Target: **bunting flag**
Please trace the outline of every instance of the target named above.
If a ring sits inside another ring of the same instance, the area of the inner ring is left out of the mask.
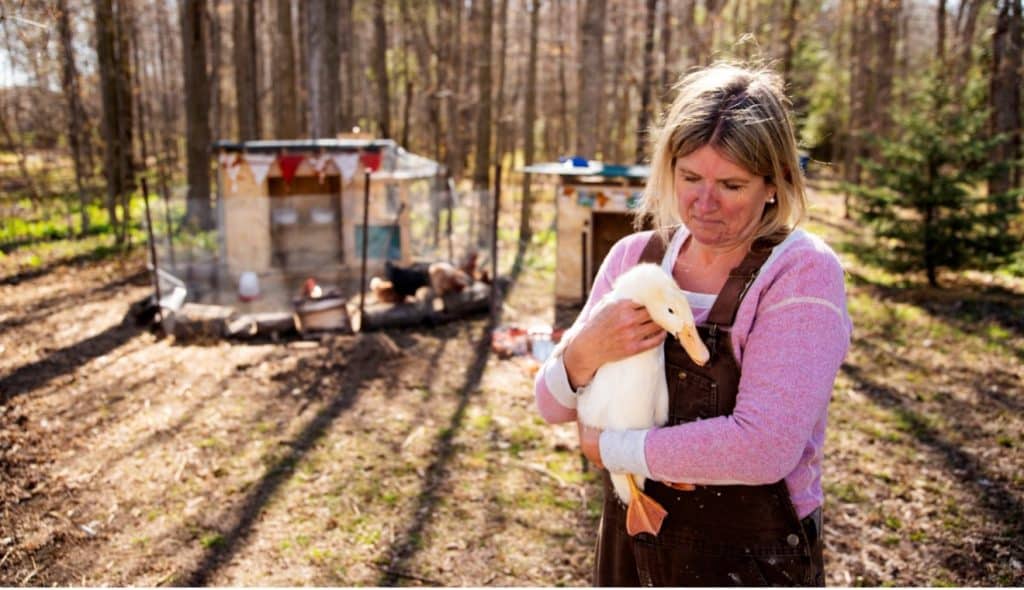
[[[277,160],[279,166],[281,170],[281,175],[286,185],[291,185],[290,184],[294,177],[298,168],[307,157],[300,155],[281,154]]]
[[[628,210],[632,210],[638,207],[640,204],[642,196],[642,193],[638,192],[635,192],[627,198],[626,203],[626,207]]]
[[[355,174],[359,161],[359,153],[335,153],[330,155],[335,165],[342,177],[343,183],[347,184]]]
[[[362,152],[360,160],[365,169],[372,173],[378,170],[382,161],[382,153],[379,151],[368,151]]]
[[[332,163],[332,157],[327,154],[321,154],[319,155],[310,157],[309,161],[313,169],[317,174],[319,183],[323,184],[327,172],[327,168],[330,163]]]
[[[271,154],[260,154],[246,153],[244,158],[252,173],[256,185],[261,185],[265,180],[270,168],[278,156]]]
[[[594,197],[596,201],[599,208],[604,208],[610,199],[605,193],[598,191]]]
[[[231,192],[238,192],[238,184],[237,180],[241,167],[241,162],[237,154],[225,152],[221,152],[217,158],[221,167],[225,172],[230,182]]]
[[[567,197],[571,197],[575,194],[576,190],[574,187],[570,186],[565,186],[562,190],[562,194]]]

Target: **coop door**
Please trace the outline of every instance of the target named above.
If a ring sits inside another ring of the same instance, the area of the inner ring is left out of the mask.
[[[322,184],[316,177],[296,177],[287,186],[280,177],[268,179],[271,208],[271,234],[272,256],[275,266],[288,271],[308,272],[333,267],[342,262],[341,211],[338,195],[340,191],[340,180],[338,176],[326,176]]]
[[[591,243],[591,254],[588,264],[588,269],[590,284],[592,284],[599,268],[605,257],[616,242],[623,237],[633,232],[633,214],[616,212],[600,212],[594,211],[592,215],[592,229],[593,235]]]

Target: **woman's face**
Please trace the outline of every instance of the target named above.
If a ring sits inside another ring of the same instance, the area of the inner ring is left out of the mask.
[[[685,156],[676,159],[674,173],[674,189],[682,221],[691,232],[695,240],[704,245],[719,247],[737,246],[750,240],[755,233],[767,202],[776,194],[775,186],[767,183],[763,177],[753,174],[741,166],[727,159],[710,146],[705,146]]]

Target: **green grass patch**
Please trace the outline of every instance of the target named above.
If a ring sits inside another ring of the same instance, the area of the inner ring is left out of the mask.
[[[209,532],[204,534],[200,538],[200,544],[205,550],[223,545],[225,541],[223,535],[218,532]]]

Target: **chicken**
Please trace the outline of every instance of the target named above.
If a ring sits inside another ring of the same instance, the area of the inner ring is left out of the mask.
[[[578,418],[586,426],[613,430],[644,429],[665,424],[668,417],[668,390],[665,372],[664,348],[660,346],[601,366],[578,400]],[[677,338],[690,357],[699,365],[703,365],[711,358],[696,329],[693,314],[683,292],[662,268],[654,264],[640,264],[626,272],[617,279],[611,292],[599,303],[599,307],[626,298],[645,306],[653,321]],[[644,480],[637,481],[631,473],[610,473],[616,495],[627,504],[627,532],[631,535],[646,532],[656,535],[666,514],[662,507],[642,492]]]

